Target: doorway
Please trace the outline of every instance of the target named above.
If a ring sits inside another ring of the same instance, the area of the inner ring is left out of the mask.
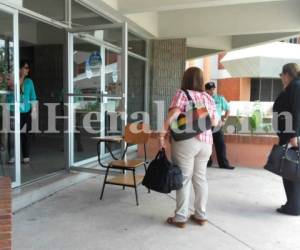
[[[75,168],[97,160],[96,142],[95,137],[117,135],[121,135],[126,124],[127,102],[127,23],[123,24],[113,24],[98,26],[89,26],[82,28],[72,30],[69,34],[69,73],[69,91],[68,95],[69,107],[70,149],[70,166]],[[103,146],[100,153],[101,157],[105,157],[108,153]],[[121,149],[121,145],[116,145],[112,150],[117,151]]]
[[[28,78],[32,79],[38,103],[38,117],[32,123],[32,132],[28,134],[29,145],[29,162],[23,163],[23,155],[21,151],[21,182],[26,183],[59,171],[65,169],[64,128],[64,120],[49,116],[50,112],[50,106],[55,106],[55,116],[63,116],[63,103],[64,59],[64,50],[66,45],[65,38],[65,30],[58,28],[24,15],[19,15],[19,26],[20,30],[19,39],[19,57],[21,62],[27,61],[30,69]],[[55,131],[49,131],[49,122],[55,122]]]

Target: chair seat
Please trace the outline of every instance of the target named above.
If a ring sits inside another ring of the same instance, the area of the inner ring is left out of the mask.
[[[130,186],[134,187],[134,182],[133,175],[131,174],[123,174],[115,177],[113,177],[107,180],[107,183],[110,184],[121,185]],[[136,175],[136,185],[140,184],[143,181],[144,175]]]
[[[110,166],[111,168],[115,167],[122,168],[136,168],[144,164],[145,162],[142,160],[115,160],[110,162]]]

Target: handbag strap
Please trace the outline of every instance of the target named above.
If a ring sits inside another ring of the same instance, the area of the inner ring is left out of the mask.
[[[186,95],[189,101],[192,103],[193,107],[194,108],[195,108],[195,104],[188,91],[189,90],[183,89],[182,88],[182,92],[183,90]]]
[[[161,159],[161,158],[165,157],[165,148],[161,148],[163,149],[160,149],[155,158],[155,160]]]
[[[297,136],[298,149],[297,150],[298,161],[300,162],[300,137]],[[288,143],[287,143],[284,145],[285,149],[285,156],[287,159],[287,153],[289,149],[288,145],[290,144]]]

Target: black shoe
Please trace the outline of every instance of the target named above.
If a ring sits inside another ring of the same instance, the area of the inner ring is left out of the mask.
[[[289,211],[288,210],[286,207],[287,206],[282,206],[279,208],[275,210],[278,212],[278,213],[287,215],[298,216],[300,215],[299,213],[293,213]]]
[[[236,167],[228,166],[224,167],[220,166],[221,169],[234,170],[235,168]]]

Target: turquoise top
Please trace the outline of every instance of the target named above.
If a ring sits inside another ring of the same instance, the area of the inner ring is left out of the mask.
[[[37,99],[33,82],[30,78],[25,78],[21,88],[20,89],[20,113],[25,113],[30,111],[32,107],[32,102],[37,100]],[[7,97],[7,102],[11,104],[13,104],[15,99],[14,98],[14,94],[12,91]],[[10,111],[14,111],[14,105],[10,105]]]
[[[224,97],[220,95],[215,94],[215,95],[212,96],[215,102],[216,106],[216,110],[219,117],[220,119],[222,116],[223,111],[228,111],[229,109],[230,108],[228,103]]]

